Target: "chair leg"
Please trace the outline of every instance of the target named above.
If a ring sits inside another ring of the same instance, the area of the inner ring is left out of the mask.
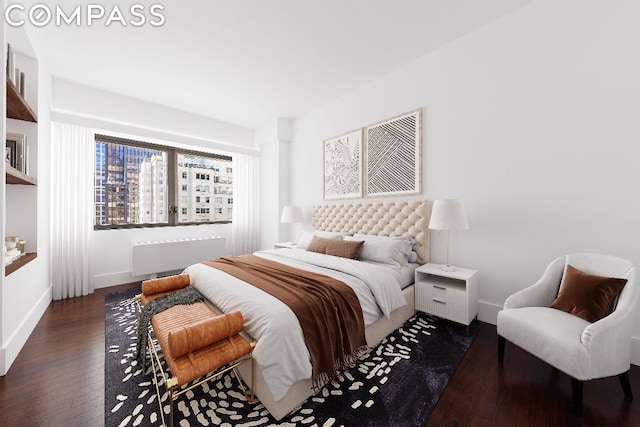
[[[581,416],[582,411],[582,407],[583,389],[584,382],[576,379],[572,377],[571,379],[572,383],[573,407],[573,411],[576,416]]]
[[[505,342],[506,342],[505,338],[501,336],[498,335],[498,359],[499,363],[503,363],[504,359]]]
[[[627,398],[633,399],[633,394],[630,385],[628,371],[625,372],[620,374],[619,373],[618,377],[622,386],[624,393]]]

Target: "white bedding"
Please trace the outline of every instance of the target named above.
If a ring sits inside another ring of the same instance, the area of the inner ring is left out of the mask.
[[[226,273],[203,264],[195,264],[184,270],[191,276],[191,284],[212,303],[225,312],[239,310],[244,314],[245,331],[257,341],[253,355],[263,374],[274,401],[282,399],[292,384],[298,380],[310,378],[312,371],[309,354],[305,344],[301,328],[295,315],[284,303],[261,290]],[[255,255],[295,267],[327,275],[343,282],[354,289],[362,308],[366,327],[382,316],[388,317],[390,312],[407,304],[398,281],[407,274],[388,265],[369,263],[295,249],[280,249],[255,252]]]

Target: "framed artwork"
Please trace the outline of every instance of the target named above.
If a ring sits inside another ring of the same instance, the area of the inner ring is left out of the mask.
[[[16,146],[15,141],[6,141],[5,156],[5,160],[8,165],[15,168],[16,162]]]
[[[323,184],[324,199],[327,200],[353,198],[362,198],[362,128],[349,133],[329,139],[324,141],[323,172],[324,186]]]
[[[409,195],[421,193],[421,108],[374,124],[365,128],[366,141],[365,146],[365,193],[366,197]]]
[[[13,167],[26,174],[26,154],[25,135],[13,133],[6,133],[5,160]]]

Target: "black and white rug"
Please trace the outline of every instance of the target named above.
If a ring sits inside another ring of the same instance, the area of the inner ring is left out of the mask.
[[[342,376],[340,380],[326,385],[297,409],[277,423],[257,399],[248,404],[233,374],[228,374],[200,386],[180,396],[174,404],[175,414],[174,424],[178,426],[371,426],[423,426],[480,327],[475,320],[468,330],[464,326],[418,313],[369,352],[360,364]],[[106,427],[125,426],[162,426],[150,362],[145,372],[133,358],[136,345],[136,318],[133,297],[136,291],[132,290],[106,295],[105,422]],[[168,397],[162,385],[164,413],[169,414]]]

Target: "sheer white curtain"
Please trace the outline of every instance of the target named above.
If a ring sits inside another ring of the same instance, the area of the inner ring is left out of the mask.
[[[93,292],[92,279],[92,237],[94,220],[95,143],[93,130],[73,125],[54,122],[52,126],[51,157],[51,253],[53,298],[57,300],[89,294]]]
[[[238,255],[251,253],[258,249],[259,216],[259,169],[257,156],[253,156],[242,154],[233,154],[233,166],[234,200],[232,220],[232,239],[234,251],[234,255]]]

